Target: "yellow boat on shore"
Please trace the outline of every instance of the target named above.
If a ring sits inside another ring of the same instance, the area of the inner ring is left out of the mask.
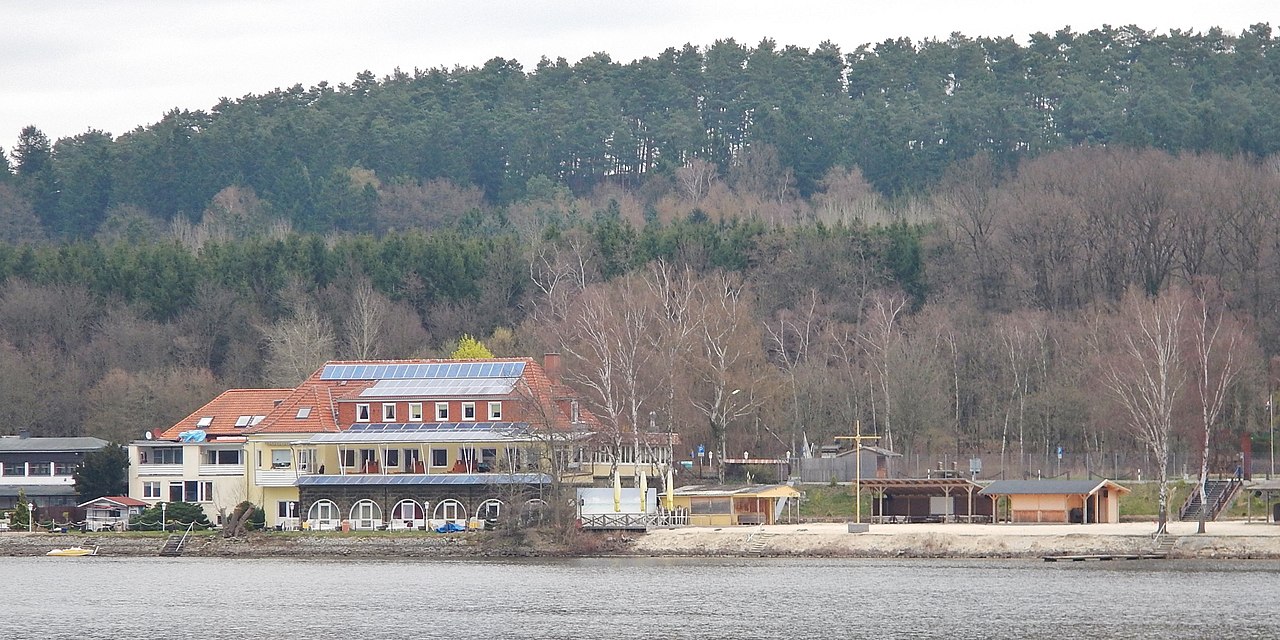
[[[78,546],[74,546],[63,549],[54,549],[46,553],[47,556],[62,557],[73,557],[96,556],[99,548],[96,546],[92,549],[86,549]]]

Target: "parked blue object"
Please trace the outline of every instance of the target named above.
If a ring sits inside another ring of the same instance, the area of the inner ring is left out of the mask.
[[[440,533],[460,532],[465,531],[466,527],[454,522],[446,522],[435,529],[435,532]]]

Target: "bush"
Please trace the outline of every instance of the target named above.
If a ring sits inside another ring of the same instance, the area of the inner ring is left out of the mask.
[[[163,513],[168,529],[183,528],[194,522],[196,529],[208,529],[212,526],[202,508],[195,504],[178,501],[166,503],[158,503],[146,509],[139,515],[132,518],[130,522],[130,529],[147,530],[161,530],[160,521]]]

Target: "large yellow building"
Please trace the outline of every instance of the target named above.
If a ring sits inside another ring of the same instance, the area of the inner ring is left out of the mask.
[[[600,424],[570,389],[558,382],[559,356],[550,353],[542,365],[531,359],[375,361],[329,362],[295,389],[229,390],[169,429],[131,445],[130,495],[151,503],[178,500],[200,503],[213,520],[245,499],[264,508],[269,528],[421,528],[437,522],[495,518],[505,510],[536,506],[552,481],[587,484],[608,476],[610,456],[621,456],[620,473],[670,460],[675,438],[668,433],[631,437],[623,450],[598,444]]]

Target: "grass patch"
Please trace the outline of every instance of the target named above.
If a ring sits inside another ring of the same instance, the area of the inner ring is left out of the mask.
[[[1156,518],[1158,513],[1158,484],[1149,482],[1140,484],[1134,483],[1123,485],[1132,490],[1130,494],[1122,496],[1120,500],[1120,516],[1127,516]],[[1236,499],[1232,505],[1219,516],[1220,519],[1244,519],[1251,510],[1254,518],[1266,516],[1267,503],[1260,497],[1254,497],[1252,492],[1244,490]],[[1179,511],[1198,482],[1178,480],[1169,483],[1169,499],[1168,504],[1170,520],[1176,520]]]
[[[1158,483],[1139,483],[1124,484],[1125,487],[1131,489],[1131,493],[1121,496],[1119,504],[1120,516],[1136,516],[1156,518],[1158,514]],[[1192,486],[1180,481],[1170,483],[1168,505],[1171,520],[1176,519],[1177,512],[1189,494]]]
[[[840,485],[805,485],[803,488],[804,496],[800,503],[799,517],[816,519],[831,518],[851,518],[854,514],[854,490],[852,486]],[[868,517],[871,513],[871,495],[864,489],[862,497],[862,514]]]

